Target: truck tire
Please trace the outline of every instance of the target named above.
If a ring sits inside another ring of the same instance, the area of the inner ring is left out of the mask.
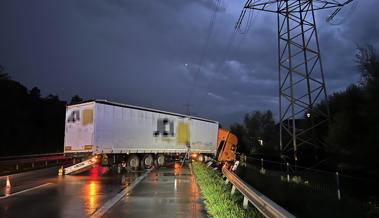
[[[206,155],[204,157],[204,162],[208,162],[210,158],[208,157],[210,156]]]
[[[161,167],[164,166],[165,162],[165,156],[162,154],[158,154],[156,157],[156,163],[157,167]]]
[[[200,162],[204,162],[205,160],[204,155],[203,154],[199,154],[197,158],[198,161]]]
[[[127,168],[130,170],[138,170],[140,166],[140,159],[137,155],[133,154],[134,155],[130,155],[127,162]]]
[[[141,162],[141,167],[145,169],[150,169],[154,164],[154,160],[152,155],[150,154],[148,154],[144,156]]]

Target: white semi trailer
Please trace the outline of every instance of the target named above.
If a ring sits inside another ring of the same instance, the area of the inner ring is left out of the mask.
[[[129,167],[138,168],[139,166],[149,168],[154,164],[163,165],[167,156],[185,154],[189,151],[201,155],[215,155],[218,145],[218,141],[219,127],[218,122],[191,116],[152,109],[117,103],[104,100],[92,100],[85,102],[67,106],[64,145],[64,151],[66,155],[101,155],[108,158],[109,163],[118,163],[125,161]],[[225,137],[223,144],[227,145]]]

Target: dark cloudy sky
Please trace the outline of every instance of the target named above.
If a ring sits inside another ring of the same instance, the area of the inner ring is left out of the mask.
[[[191,111],[198,116],[219,120],[228,126],[231,122],[241,120],[244,113],[256,110],[271,110],[277,115],[278,106],[276,18],[275,14],[255,13],[248,33],[235,35],[231,49],[227,51],[228,44],[234,31],[234,27],[245,0],[221,1],[221,7],[216,14],[215,23],[205,50],[204,46],[210,27],[211,18],[215,13],[216,0],[63,0],[0,0],[0,63],[13,78],[31,88],[35,86],[39,87],[44,95],[55,94],[66,101],[77,93],[84,98],[97,98],[182,113],[186,112],[184,105],[188,100],[196,77],[191,103]],[[356,44],[372,44],[379,49],[379,0],[354,0],[359,3],[348,7],[336,18],[340,25],[331,25],[325,22],[326,17],[333,11],[326,11],[317,14],[322,54],[329,94],[359,81],[359,76],[354,67],[354,57]],[[201,72],[197,69],[203,53]]]

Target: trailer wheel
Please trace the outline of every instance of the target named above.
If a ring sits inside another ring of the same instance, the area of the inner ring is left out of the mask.
[[[138,170],[140,165],[140,160],[138,156],[136,155],[130,155],[128,159],[127,166],[129,170]]]
[[[210,158],[209,159],[208,155],[205,155],[204,158],[204,162],[208,162]]]
[[[204,160],[204,155],[203,154],[199,154],[197,159],[198,159],[199,162],[204,162],[205,158]]]
[[[149,169],[153,166],[154,162],[153,156],[150,154],[148,154],[144,156],[142,160],[141,165],[144,169]]]
[[[162,154],[158,154],[156,157],[156,165],[159,167],[164,166],[165,162],[165,156]]]

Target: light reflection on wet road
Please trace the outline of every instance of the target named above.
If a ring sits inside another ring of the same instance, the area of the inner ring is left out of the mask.
[[[182,168],[180,163],[177,162],[169,166],[156,169],[143,180],[136,187],[130,194],[118,202],[105,214],[105,218],[119,218],[126,217],[130,218],[149,217],[160,218],[173,217],[188,218],[186,217],[199,218],[204,218],[208,217],[204,207],[200,192],[194,178],[188,165],[186,163]]]
[[[13,196],[4,199],[0,199],[0,218],[30,217],[47,218],[54,217],[61,218],[88,217],[98,209],[104,203],[130,184],[138,175],[135,173],[123,173],[119,175],[101,166],[96,166],[88,171],[78,175],[60,177],[56,176],[58,170],[54,169],[47,172],[38,172],[26,178],[19,179],[13,182],[11,180],[12,186],[11,194],[17,192],[40,185],[41,187]],[[3,185],[0,190],[0,196],[4,196],[5,189]]]

